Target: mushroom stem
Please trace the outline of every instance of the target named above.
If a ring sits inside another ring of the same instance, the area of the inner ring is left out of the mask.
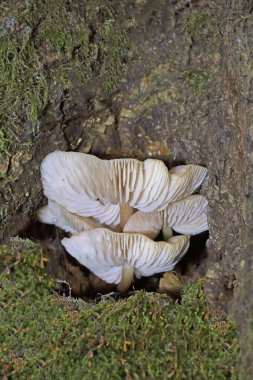
[[[123,230],[123,229],[127,221],[133,213],[133,208],[127,204],[122,204],[120,207],[120,228],[122,232]]]
[[[119,292],[125,292],[130,286],[133,280],[134,274],[134,267],[127,264],[124,264],[122,268],[122,277],[120,282],[117,287]]]
[[[162,229],[163,237],[164,241],[166,241],[170,239],[173,235],[173,232],[171,227],[169,226],[167,226]]]

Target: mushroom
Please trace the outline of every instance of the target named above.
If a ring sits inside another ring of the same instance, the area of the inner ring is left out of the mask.
[[[165,210],[145,213],[139,211],[132,215],[128,220],[123,231],[129,233],[141,233],[153,239],[158,235],[161,229],[163,229],[165,241],[170,235],[170,228],[179,233],[190,235],[194,235],[209,229],[208,226],[206,211],[208,202],[207,202],[206,198],[200,195],[192,195],[168,205],[168,206]]]
[[[182,198],[192,193],[202,182],[207,172],[206,168],[195,165],[185,165],[173,168],[170,172],[162,161],[151,159],[141,162],[135,159],[125,159],[101,160],[94,156],[82,153],[57,151],[46,156],[41,166],[42,181],[45,195],[65,208],[72,213],[82,216],[93,217],[95,221],[111,226],[116,226],[120,224],[121,230],[132,213],[134,208],[146,212],[159,211],[164,209],[169,203]]]
[[[67,232],[74,234],[84,231],[89,230],[100,227],[102,225],[96,222],[91,218],[83,217],[72,213],[62,206],[53,201],[49,200],[47,205],[40,208],[37,213],[38,220],[44,223],[49,224],[53,224],[61,228]]]
[[[83,265],[100,278],[109,283],[114,283],[118,285],[118,290],[122,292],[126,291],[133,281],[134,275],[138,278],[142,276],[150,276],[156,273],[164,272],[172,270],[178,261],[183,257],[187,250],[189,245],[189,236],[184,235],[173,237],[166,242],[155,242],[143,235],[139,234],[118,233],[102,228],[83,232],[70,238],[63,238],[62,243],[67,251]]]

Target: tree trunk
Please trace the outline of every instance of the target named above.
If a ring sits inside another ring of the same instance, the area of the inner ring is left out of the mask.
[[[3,200],[2,213],[3,239],[7,239],[26,227],[43,200],[39,169],[41,161],[46,154],[55,150],[73,150],[93,154],[103,158],[134,157],[142,160],[149,157],[163,159],[170,168],[180,163],[205,165],[208,169],[208,176],[200,192],[209,200],[208,220],[210,229],[205,254],[195,257],[191,264],[194,274],[205,277],[205,289],[211,303],[219,312],[236,312],[242,342],[247,336],[248,346],[242,344],[244,359],[242,367],[248,374],[252,373],[252,353],[249,348],[253,340],[251,311],[252,307],[253,266],[252,259],[252,221],[253,216],[252,171],[253,157],[250,151],[253,143],[253,132],[250,124],[252,117],[252,65],[250,59],[252,52],[252,9],[250,1],[167,1],[135,0],[121,7],[113,1],[108,19],[115,17],[115,33],[120,33],[117,25],[122,24],[131,43],[122,56],[122,62],[127,62],[127,68],[117,88],[108,94],[103,90],[104,72],[100,54],[91,79],[83,86],[75,78],[69,77],[73,85],[62,89],[61,95],[48,102],[41,113],[39,137],[32,148],[15,146],[0,167],[4,174],[2,190]],[[100,23],[104,21],[102,9],[91,14],[89,44],[105,37],[98,32]],[[48,51],[42,45],[40,55],[48,65],[55,65],[56,60],[50,59]],[[15,131],[21,141],[24,137],[22,131]],[[57,111],[52,118],[52,108]]]

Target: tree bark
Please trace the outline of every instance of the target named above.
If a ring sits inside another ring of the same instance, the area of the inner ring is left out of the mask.
[[[250,375],[248,364],[253,362],[250,348],[253,338],[251,313],[252,309],[253,264],[252,259],[253,238],[252,229],[253,216],[252,171],[253,157],[251,152],[253,144],[252,117],[252,65],[250,58],[252,51],[252,9],[250,1],[167,1],[137,0],[129,2],[127,7],[116,18],[119,23],[122,18],[129,20],[128,33],[134,47],[128,67],[116,91],[108,96],[101,92],[100,85],[95,79],[86,86],[75,84],[66,97],[60,99],[60,112],[57,120],[51,120],[50,106],[41,114],[42,133],[36,146],[27,153],[26,149],[14,152],[8,163],[6,171],[8,177],[2,185],[4,226],[2,238],[6,239],[19,231],[22,225],[26,225],[43,200],[39,169],[41,161],[46,154],[57,149],[77,151],[94,154],[103,158],[134,157],[142,160],[148,157],[163,159],[170,168],[180,163],[205,165],[208,169],[208,177],[200,191],[209,201],[208,221],[210,234],[204,255],[193,261],[194,272],[205,277],[205,289],[211,304],[222,313],[235,311],[241,336],[244,359],[243,369]],[[243,341],[247,336],[248,342],[245,347]]]

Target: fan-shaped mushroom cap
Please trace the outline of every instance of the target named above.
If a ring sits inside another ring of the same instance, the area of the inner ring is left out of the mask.
[[[154,202],[158,201],[158,207],[167,202],[166,198],[167,189],[165,189],[168,182],[168,171],[164,163],[158,160],[146,160],[144,163],[134,159],[129,159],[101,160],[94,156],[73,152],[61,152],[57,151],[50,154],[45,158],[41,166],[42,180],[45,194],[48,198],[64,205],[67,209],[80,215],[88,216],[87,214],[93,212],[94,206],[103,206],[107,204],[115,205],[122,204],[128,204],[132,207],[151,210],[157,208]]]
[[[174,231],[175,231],[182,234],[195,235],[200,233],[209,229],[208,225],[207,216],[207,210],[205,209],[202,214],[201,214],[190,222],[188,222],[176,225],[173,226]]]
[[[169,193],[168,195],[169,199],[169,203],[182,199],[193,193],[202,183],[207,173],[207,169],[201,166],[197,165],[183,165],[172,168],[169,172],[171,179]],[[158,209],[155,211],[159,211]]]
[[[68,211],[67,209],[53,201],[49,200],[47,205],[40,208],[37,212],[37,216],[40,222],[49,224],[53,224],[61,228],[67,232],[74,234],[84,231],[90,230],[96,228],[101,227],[101,225],[90,218],[79,216]]]
[[[132,215],[128,220],[124,228],[124,232],[133,233],[141,233],[153,239],[157,236],[162,228],[171,227],[177,232],[185,234],[194,235],[209,229],[208,228],[206,210],[208,202],[207,202],[206,198],[200,195],[192,195],[168,205],[168,207],[162,211],[145,213],[139,211]]]
[[[148,159],[143,162],[133,159],[102,160],[90,155],[74,152],[62,152],[58,151],[47,155],[41,166],[42,181],[45,195],[50,199],[60,204],[73,213],[83,216],[92,216],[101,223],[109,225],[117,225],[120,221],[120,205],[128,204],[129,206],[146,212],[164,209],[168,203],[188,195],[194,191],[202,182],[206,174],[206,169],[200,166],[190,165],[174,168],[169,173],[163,161]]]
[[[187,251],[189,244],[189,236],[177,236],[172,238],[167,242],[155,242],[143,235],[139,234],[133,234],[117,233],[104,229],[99,229],[83,232],[70,238],[65,238],[61,241],[67,251],[81,263],[106,282],[111,283],[119,284],[118,289],[122,291],[126,290],[131,284],[134,274],[139,278],[142,276],[150,276],[153,274],[172,270],[176,264],[183,256]]]

